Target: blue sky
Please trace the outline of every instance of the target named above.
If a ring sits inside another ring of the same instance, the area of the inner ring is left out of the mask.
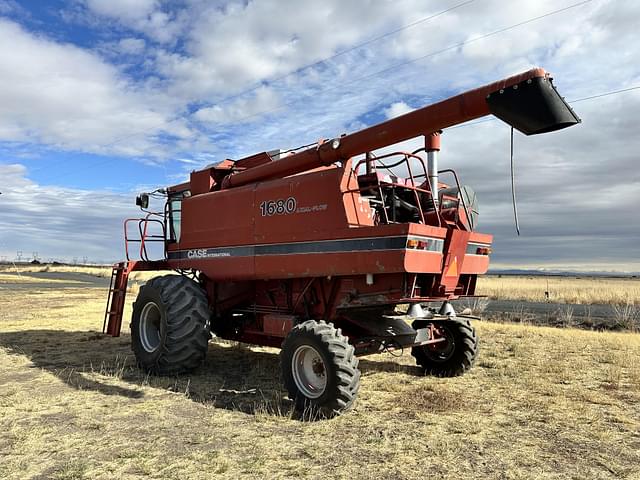
[[[183,181],[190,170],[221,160],[277,148],[286,149],[361,128],[456,93],[540,65],[552,72],[562,93],[570,100],[640,85],[640,54],[636,39],[640,4],[607,0],[500,2],[496,0],[445,1],[396,0],[326,1],[260,0],[236,2],[131,0],[0,1],[0,192],[0,256],[14,258],[16,250],[37,251],[44,258],[88,257],[99,262],[121,258],[121,218],[137,214],[132,201],[138,191]],[[481,204],[481,230],[496,234],[495,265],[640,270],[639,229],[632,205],[640,203],[637,161],[640,140],[634,118],[640,103],[638,90],[576,103],[583,125],[537,138],[516,137],[520,214],[523,236],[514,237],[508,181],[508,128],[498,121],[452,129],[443,134],[442,166],[457,168],[463,179],[478,191]]]

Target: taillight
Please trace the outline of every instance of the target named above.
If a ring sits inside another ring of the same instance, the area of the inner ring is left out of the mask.
[[[430,241],[428,240],[420,240],[413,238],[409,238],[408,240],[407,238],[406,248],[409,249],[428,250],[430,246]]]

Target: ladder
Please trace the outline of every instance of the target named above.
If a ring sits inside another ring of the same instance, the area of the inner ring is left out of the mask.
[[[103,332],[117,338],[120,334],[127,287],[128,281],[128,277],[136,262],[125,261],[113,265],[103,325]]]

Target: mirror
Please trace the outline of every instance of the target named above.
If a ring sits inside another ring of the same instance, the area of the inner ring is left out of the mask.
[[[142,193],[136,197],[136,205],[140,207],[142,209],[147,209],[149,204],[149,194],[145,193]]]

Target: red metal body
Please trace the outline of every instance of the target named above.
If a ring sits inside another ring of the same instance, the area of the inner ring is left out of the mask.
[[[122,264],[122,271],[163,268],[196,271],[208,295],[215,333],[226,338],[277,347],[295,323],[307,319],[326,319],[341,327],[361,354],[376,350],[374,339],[389,338],[390,323],[384,318],[396,305],[450,300],[475,293],[476,278],[487,271],[493,236],[473,231],[472,213],[454,171],[452,189],[437,180],[437,175],[452,171],[431,171],[433,159],[418,152],[399,152],[375,157],[375,150],[415,137],[424,136],[427,155],[440,151],[440,129],[490,114],[490,95],[500,95],[506,90],[541,84],[543,89],[552,87],[548,75],[539,68],[470,91],[363,130],[331,140],[320,141],[314,147],[278,158],[265,152],[235,162],[230,160],[192,173],[189,182],[167,188],[167,206],[160,218],[164,227],[165,257],[158,263],[149,262],[145,248],[148,222],[158,221],[148,217],[139,221],[141,262]],[[119,334],[121,310],[125,294],[114,296],[107,332],[113,335]],[[525,133],[538,133],[565,126],[559,119],[527,122]],[[124,288],[127,276],[114,273],[118,290]],[[505,109],[499,98],[497,109]]]

